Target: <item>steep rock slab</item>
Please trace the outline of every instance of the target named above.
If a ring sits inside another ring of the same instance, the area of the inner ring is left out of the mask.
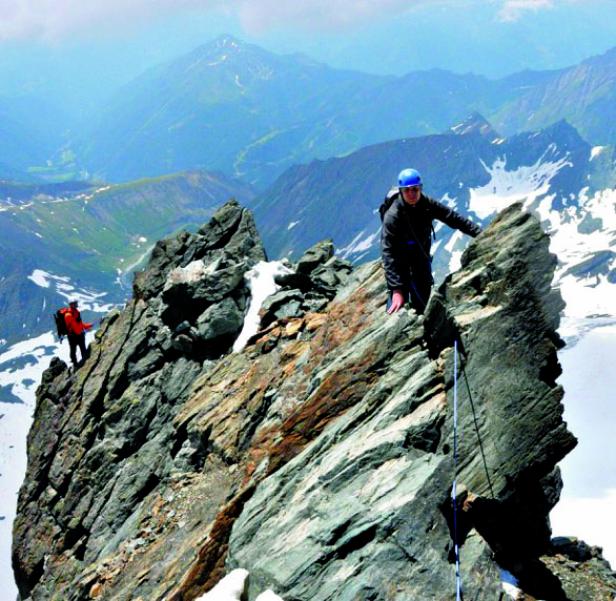
[[[453,342],[456,338],[465,352],[465,372],[470,388],[460,390],[459,504],[465,503],[460,528],[465,588],[476,599],[497,599],[500,586],[497,560],[518,575],[523,586],[550,599],[565,598],[558,581],[536,563],[550,545],[548,513],[558,498],[559,482],[555,465],[576,443],[562,420],[562,391],[554,382],[558,374],[555,329],[561,302],[549,289],[556,258],[548,254],[548,239],[534,219],[515,208],[505,212],[466,252],[462,270],[449,277],[432,300],[424,322],[402,315],[387,318],[380,312],[372,317],[372,328],[382,331],[408,319],[408,348],[391,358],[382,377],[366,390],[362,399],[329,426],[299,455],[259,485],[233,527],[229,545],[228,568],[241,565],[250,571],[253,593],[267,585],[287,599],[452,599],[455,591],[451,549],[452,512],[448,497],[453,476],[452,429]],[[363,341],[376,349],[378,338]],[[488,466],[483,466],[479,437]],[[475,417],[467,393],[472,392]]]
[[[230,202],[196,235],[183,233],[157,244],[147,269],[135,279],[135,298],[124,311],[112,313],[103,324],[90,360],[73,377],[61,362],[54,363],[38,393],[37,417],[31,433],[29,470],[20,497],[20,516],[15,529],[14,564],[22,596],[42,599],[123,598],[164,598],[193,564],[196,550],[215,540],[212,561],[223,569],[228,517],[234,518],[253,488],[248,481],[256,466],[249,446],[261,421],[268,417],[281,428],[281,415],[297,410],[295,405],[275,410],[275,421],[267,412],[275,391],[266,387],[275,381],[280,389],[308,341],[292,341],[301,330],[313,338],[325,317],[308,312],[317,300],[322,308],[335,293],[333,285],[347,276],[349,265],[324,255],[314,269],[331,283],[325,291],[317,279],[305,281],[301,318],[272,326],[279,331],[258,334],[268,342],[253,344],[248,353],[225,355],[239,330],[229,327],[230,317],[245,309],[248,295],[244,274],[265,256],[249,213]],[[278,451],[279,462],[295,451],[285,446]],[[316,343],[318,361],[324,356],[321,346],[327,334]],[[258,444],[266,448],[270,439],[263,433]]]
[[[136,298],[123,311],[110,314],[101,327],[89,361],[72,376],[64,364],[55,360],[38,390],[35,420],[29,436],[29,459],[26,480],[20,492],[18,515],[14,528],[14,566],[22,598],[81,598],[98,579],[88,575],[78,588],[72,582],[87,565],[103,565],[103,557],[125,553],[120,544],[138,532],[140,506],[174,470],[177,441],[173,421],[203,363],[228,351],[240,330],[249,293],[243,276],[256,262],[266,257],[250,213],[232,201],[217,212],[210,225],[193,235],[185,232],[157,244],[147,269],[135,279]],[[199,315],[226,301],[228,318],[223,324],[211,324],[206,336],[196,328]],[[193,459],[180,455],[179,464]]]

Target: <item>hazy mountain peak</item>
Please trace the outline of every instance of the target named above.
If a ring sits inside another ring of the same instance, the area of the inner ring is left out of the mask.
[[[559,140],[577,144],[581,142],[583,139],[578,130],[566,119],[561,119],[542,129],[540,133],[542,133]]]
[[[595,55],[588,58],[581,62],[582,65],[601,66],[608,66],[614,64],[616,61],[616,45],[605,52],[601,54]],[[571,68],[576,68],[576,66],[572,66]]]
[[[226,61],[247,53],[258,55],[269,55],[270,53],[258,46],[250,44],[231,35],[226,34],[218,37],[196,48],[193,52],[178,59],[180,62],[187,57],[196,56],[200,58],[214,58],[218,60]]]
[[[491,124],[478,112],[473,112],[466,117],[463,121],[449,128],[450,131],[457,135],[461,135],[478,134],[492,141],[493,140],[499,138],[498,134],[493,128]]]
[[[227,49],[235,48],[239,48],[243,46],[244,42],[233,36],[229,34],[223,34],[212,41],[210,45],[214,46],[218,48],[229,48]]]

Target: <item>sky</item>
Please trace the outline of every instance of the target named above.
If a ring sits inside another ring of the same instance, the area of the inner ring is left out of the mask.
[[[271,0],[61,0],[0,0],[0,97],[42,92],[51,100],[67,105],[70,110],[95,104],[150,67],[171,60],[220,35],[228,33],[277,53],[301,52],[335,67],[398,75],[420,69],[438,68],[497,77],[525,69],[549,69],[565,67],[616,46],[616,0],[305,0],[301,2]]]
[[[479,3],[472,0],[304,0],[300,3],[275,0],[233,0],[224,2],[217,0],[96,0],[0,0],[0,40],[23,39],[37,39],[56,41],[74,35],[88,35],[106,30],[115,32],[118,26],[131,28],[149,21],[167,17],[190,11],[208,15],[223,15],[237,19],[244,31],[251,34],[260,33],[279,28],[288,28],[316,32],[337,31],[380,20],[403,15],[418,9],[437,10],[442,7],[464,6],[471,13]],[[567,6],[576,6],[601,3],[590,0],[505,0],[482,0],[496,20],[505,23],[516,22],[529,14],[550,11]]]

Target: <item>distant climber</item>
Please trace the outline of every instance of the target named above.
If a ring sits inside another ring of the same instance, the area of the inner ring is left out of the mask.
[[[452,209],[423,194],[423,185],[421,176],[417,170],[408,168],[401,171],[398,177],[398,189],[387,196],[379,211],[382,219],[381,242],[382,259],[389,293],[387,304],[387,312],[391,314],[396,312],[408,302],[419,315],[424,312],[430,295],[433,282],[430,251],[433,231],[432,221],[436,219],[475,238],[481,232],[481,228]]]
[[[77,368],[82,365],[89,355],[85,341],[85,332],[92,328],[93,324],[83,322],[78,307],[78,301],[73,300],[69,302],[69,308],[61,310],[64,316],[70,351],[70,357],[74,367]],[[81,360],[77,362],[76,352],[78,346],[80,348]]]

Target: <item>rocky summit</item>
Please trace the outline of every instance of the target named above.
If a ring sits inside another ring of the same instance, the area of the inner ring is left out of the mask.
[[[507,209],[466,249],[460,268],[434,292],[424,317],[407,310],[386,316],[384,276],[378,262],[355,268],[336,257],[331,241],[320,243],[276,274],[277,291],[261,307],[259,329],[241,350],[232,351],[255,291],[253,273],[266,258],[250,213],[231,201],[195,234],[183,233],[156,244],[147,269],[135,278],[133,300],[104,319],[86,364],[74,373],[55,359],[38,388],[35,418],[28,440],[28,468],[15,520],[13,562],[21,600],[196,600],[238,567],[249,572],[240,598],[252,601],[268,589],[286,601],[365,600],[447,600],[456,598],[454,540],[460,544],[462,585],[466,599],[491,600],[502,598],[595,601],[614,597],[616,578],[598,551],[572,539],[551,540],[548,513],[558,500],[562,485],[557,464],[577,442],[563,421],[556,332],[562,300],[551,288],[555,258],[537,221],[517,206]],[[450,491],[456,478],[455,505]]]

